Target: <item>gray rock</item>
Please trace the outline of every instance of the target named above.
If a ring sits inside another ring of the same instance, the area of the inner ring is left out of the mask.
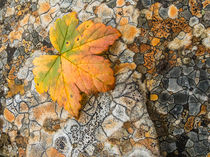
[[[172,97],[168,91],[164,91],[160,93],[162,94],[159,95],[159,100],[161,103],[165,103],[169,101],[171,100],[169,99],[173,99],[170,97]]]
[[[186,75],[190,74],[194,69],[192,68],[194,67],[191,67],[183,66],[183,74]]]
[[[190,85],[189,80],[187,76],[180,76],[177,80],[177,82],[180,86],[190,88]]]
[[[14,99],[16,103],[20,103],[22,100],[20,96],[20,94],[16,94],[18,95],[15,95]]]
[[[151,0],[141,0],[143,6],[147,8],[150,7],[151,3]]]
[[[192,131],[187,134],[187,135],[190,139],[191,140],[195,143],[198,141],[198,137],[197,133],[196,133]]]
[[[3,64],[0,60],[0,69],[2,69],[3,68]]]
[[[199,89],[197,88],[196,88],[193,90],[194,94],[198,100],[202,103],[203,103],[208,100],[208,98],[206,94]]]
[[[178,104],[183,105],[187,103],[188,99],[188,95],[187,91],[181,91],[174,94],[174,100],[175,104]]]
[[[168,18],[168,8],[166,8],[160,7],[159,12],[160,16],[164,19]]]
[[[206,60],[206,66],[209,67],[210,67],[210,58],[209,56]]]
[[[193,115],[196,116],[200,111],[201,103],[197,102],[198,103],[193,103],[189,102],[189,115]]]
[[[36,46],[39,42],[38,38],[34,38],[32,41],[32,43]]]
[[[136,53],[134,56],[134,61],[136,65],[143,64],[144,64],[144,55],[140,53]]]
[[[194,146],[195,154],[198,155],[206,155],[208,152],[208,147],[205,147],[207,146],[202,143],[204,142],[197,142],[197,144],[196,142]]]
[[[204,80],[209,79],[208,76],[208,74],[206,70],[201,69],[200,72],[200,80]]]
[[[109,8],[115,8],[116,6],[116,0],[112,0],[108,2],[107,5]]]
[[[181,17],[184,17],[186,19],[190,19],[192,16],[191,12],[187,9],[185,10],[184,11],[180,13]]]
[[[175,67],[171,69],[169,73],[169,77],[174,78],[176,78],[180,76],[181,72],[181,67]]]
[[[190,157],[195,157],[195,152],[194,148],[189,148],[191,149],[187,149],[188,154],[189,152]]]
[[[169,78],[168,86],[167,90],[172,92],[175,93],[183,89],[182,88],[182,87],[177,84],[177,79],[171,78],[170,80]]]
[[[189,25],[192,27],[197,24],[199,23],[199,19],[196,17],[194,16],[190,18]]]
[[[125,50],[121,56],[119,60],[122,62],[120,63],[132,63],[133,62],[133,58],[135,54],[134,52],[133,54],[133,52],[129,50]]]
[[[26,78],[28,74],[28,68],[24,66],[24,67],[21,68],[17,74],[18,79],[26,79]]]
[[[3,19],[3,10],[0,10],[0,21],[4,20]]]
[[[173,116],[177,118],[180,114],[181,114],[183,110],[183,106],[181,105],[177,105],[169,112],[173,115],[175,115]]]
[[[175,150],[176,150],[177,146],[176,148],[176,143],[174,141],[173,143],[169,143],[168,146],[167,152],[171,153],[172,152]]]
[[[194,143],[192,140],[188,139],[187,143],[186,143],[185,147],[189,148],[193,147]]]
[[[210,11],[205,11],[205,13],[204,18],[203,16],[204,21],[210,21]]]
[[[184,133],[184,129],[180,128],[175,128],[173,132],[173,134],[174,136],[183,134]]]
[[[32,3],[31,8],[31,9],[33,12],[37,10],[37,4],[36,3]]]
[[[207,140],[208,139],[208,135],[205,135],[199,134],[198,137],[200,141]]]
[[[32,37],[35,38],[37,38],[39,36],[38,32],[34,30],[32,33]]]
[[[189,103],[197,103],[198,101],[194,95],[190,95],[189,98]]]
[[[83,3],[87,3],[91,2],[91,0],[82,0]]]
[[[210,85],[209,80],[203,80],[199,82],[198,87],[198,88],[204,92],[206,92],[208,90],[209,86]]]

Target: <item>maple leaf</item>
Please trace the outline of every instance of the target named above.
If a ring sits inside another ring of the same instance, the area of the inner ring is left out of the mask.
[[[73,116],[77,117],[79,113],[81,106],[80,102],[82,98],[81,92],[88,94],[99,92],[105,92],[112,89],[114,85],[115,80],[113,75],[113,71],[110,67],[110,62],[102,57],[97,55],[108,49],[109,45],[112,45],[116,39],[120,37],[119,31],[115,29],[110,26],[106,26],[101,23],[95,23],[91,21],[87,21],[83,23],[78,26],[78,22],[77,15],[74,11],[68,14],[63,16],[62,19],[57,19],[54,25],[50,29],[50,39],[52,44],[58,51],[58,55],[43,55],[39,57],[34,59],[33,64],[36,66],[33,70],[36,88],[39,93],[47,92],[48,91],[53,101],[57,101],[58,104],[64,107]]]

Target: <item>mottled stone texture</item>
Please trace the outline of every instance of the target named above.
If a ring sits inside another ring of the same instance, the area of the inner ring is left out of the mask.
[[[209,0],[181,0],[177,1],[167,0],[154,1],[150,0],[36,0],[29,1],[20,0],[0,0],[0,125],[0,156],[54,157],[113,156],[138,157],[168,157],[172,156],[195,157],[202,157],[209,156],[209,131],[210,109],[209,104],[210,90],[209,86],[210,82],[210,21]],[[91,20],[109,25],[118,29],[122,35],[103,55],[111,61],[116,79],[116,87],[111,91],[87,97],[83,104],[79,119],[72,118],[67,111],[51,100],[47,93],[39,94],[36,90],[32,71],[34,58],[44,54],[55,54],[56,50],[51,45],[48,32],[54,21],[71,11],[77,11],[80,22]]]

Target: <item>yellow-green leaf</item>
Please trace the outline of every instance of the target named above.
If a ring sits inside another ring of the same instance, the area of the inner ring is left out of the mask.
[[[120,33],[115,29],[110,26],[106,26],[101,23],[94,23],[91,21],[87,21],[83,23],[78,26],[78,21],[76,12],[72,12],[62,17],[62,19],[58,19],[50,30],[50,39],[54,47],[58,50],[59,54],[57,55],[44,55],[34,59],[33,64],[34,62],[35,67],[33,71],[35,78],[36,88],[39,93],[47,92],[48,91],[52,99],[69,111],[71,115],[77,117],[79,113],[81,106],[80,102],[82,98],[80,94],[82,92],[89,94],[99,92],[105,92],[113,88],[115,80],[113,75],[113,71],[110,67],[110,62],[102,57],[97,55],[108,49],[109,45],[112,45],[116,39],[120,37]]]

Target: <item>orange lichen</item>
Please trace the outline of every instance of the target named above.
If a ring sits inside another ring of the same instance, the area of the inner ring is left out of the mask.
[[[192,15],[196,16],[200,18],[202,17],[201,11],[202,5],[201,7],[201,3],[199,3],[195,0],[189,0],[190,12],[191,10]]]
[[[15,120],[15,117],[13,113],[6,108],[4,110],[4,118],[11,123]]]
[[[190,116],[192,117],[189,117],[184,127],[184,128],[186,132],[190,132],[193,128],[194,122],[195,117],[194,116]]]
[[[134,63],[122,63],[120,64],[115,66],[114,69],[115,74],[117,74],[130,70],[134,70],[136,68],[136,64]]]
[[[116,6],[119,7],[123,6],[124,4],[125,6],[125,0],[117,0],[116,2]]]
[[[41,14],[46,13],[48,10],[49,12],[50,6],[51,5],[47,2],[43,2],[45,3],[41,3],[38,11],[40,15]]]
[[[160,39],[158,38],[153,38],[151,42],[151,45],[154,46],[158,45],[158,44],[160,41]]]
[[[46,152],[47,156],[52,157],[65,157],[65,155],[57,151],[55,148],[51,147],[52,148],[48,148]]]
[[[173,19],[177,18],[178,16],[178,9],[175,7],[177,6],[171,5],[170,4],[168,12],[168,16]]]
[[[206,0],[202,2],[203,8],[204,10],[206,7],[207,6],[210,4],[210,0]]]
[[[151,49],[150,45],[146,44],[141,44],[140,47],[140,52],[143,53]]]
[[[155,66],[155,60],[154,55],[154,51],[151,51],[151,52],[144,54],[144,62],[145,60],[144,66],[149,70],[153,69]]]
[[[33,116],[37,121],[39,124],[43,125],[45,119],[48,118],[56,118],[57,116],[55,110],[55,103],[47,102],[43,104],[38,106],[38,107],[32,109]]]
[[[207,112],[207,106],[206,105],[202,105],[201,108],[201,110],[199,114],[198,115],[198,116],[203,115],[205,115]]]
[[[24,25],[28,24],[29,19],[30,15],[31,14],[28,14],[24,16],[24,17],[20,22],[20,26],[24,26]]]
[[[128,17],[122,17],[119,24],[120,26],[128,24]]]
[[[134,26],[129,24],[121,26],[118,27],[118,28],[122,34],[122,36],[123,40],[124,40],[128,43],[132,43],[135,37],[139,34],[140,30]]]
[[[195,55],[198,56],[203,56],[205,54],[206,50],[205,46],[202,45],[198,45],[198,48]]]
[[[23,95],[25,91],[24,90],[24,84],[19,84],[17,85],[14,80],[7,79],[9,90],[10,88],[9,92],[8,92],[6,97],[9,98],[7,97],[11,97],[19,93],[22,95]]]
[[[21,41],[22,37],[23,30],[22,29],[20,30],[16,31],[18,30],[12,30],[14,31],[10,32],[9,37],[11,43],[13,43],[14,40],[18,40]]]
[[[138,53],[139,52],[139,48],[137,44],[135,43],[127,45],[129,50],[134,51],[132,52]]]
[[[153,101],[159,100],[158,99],[158,95],[156,94],[151,94],[150,96],[150,100]]]

